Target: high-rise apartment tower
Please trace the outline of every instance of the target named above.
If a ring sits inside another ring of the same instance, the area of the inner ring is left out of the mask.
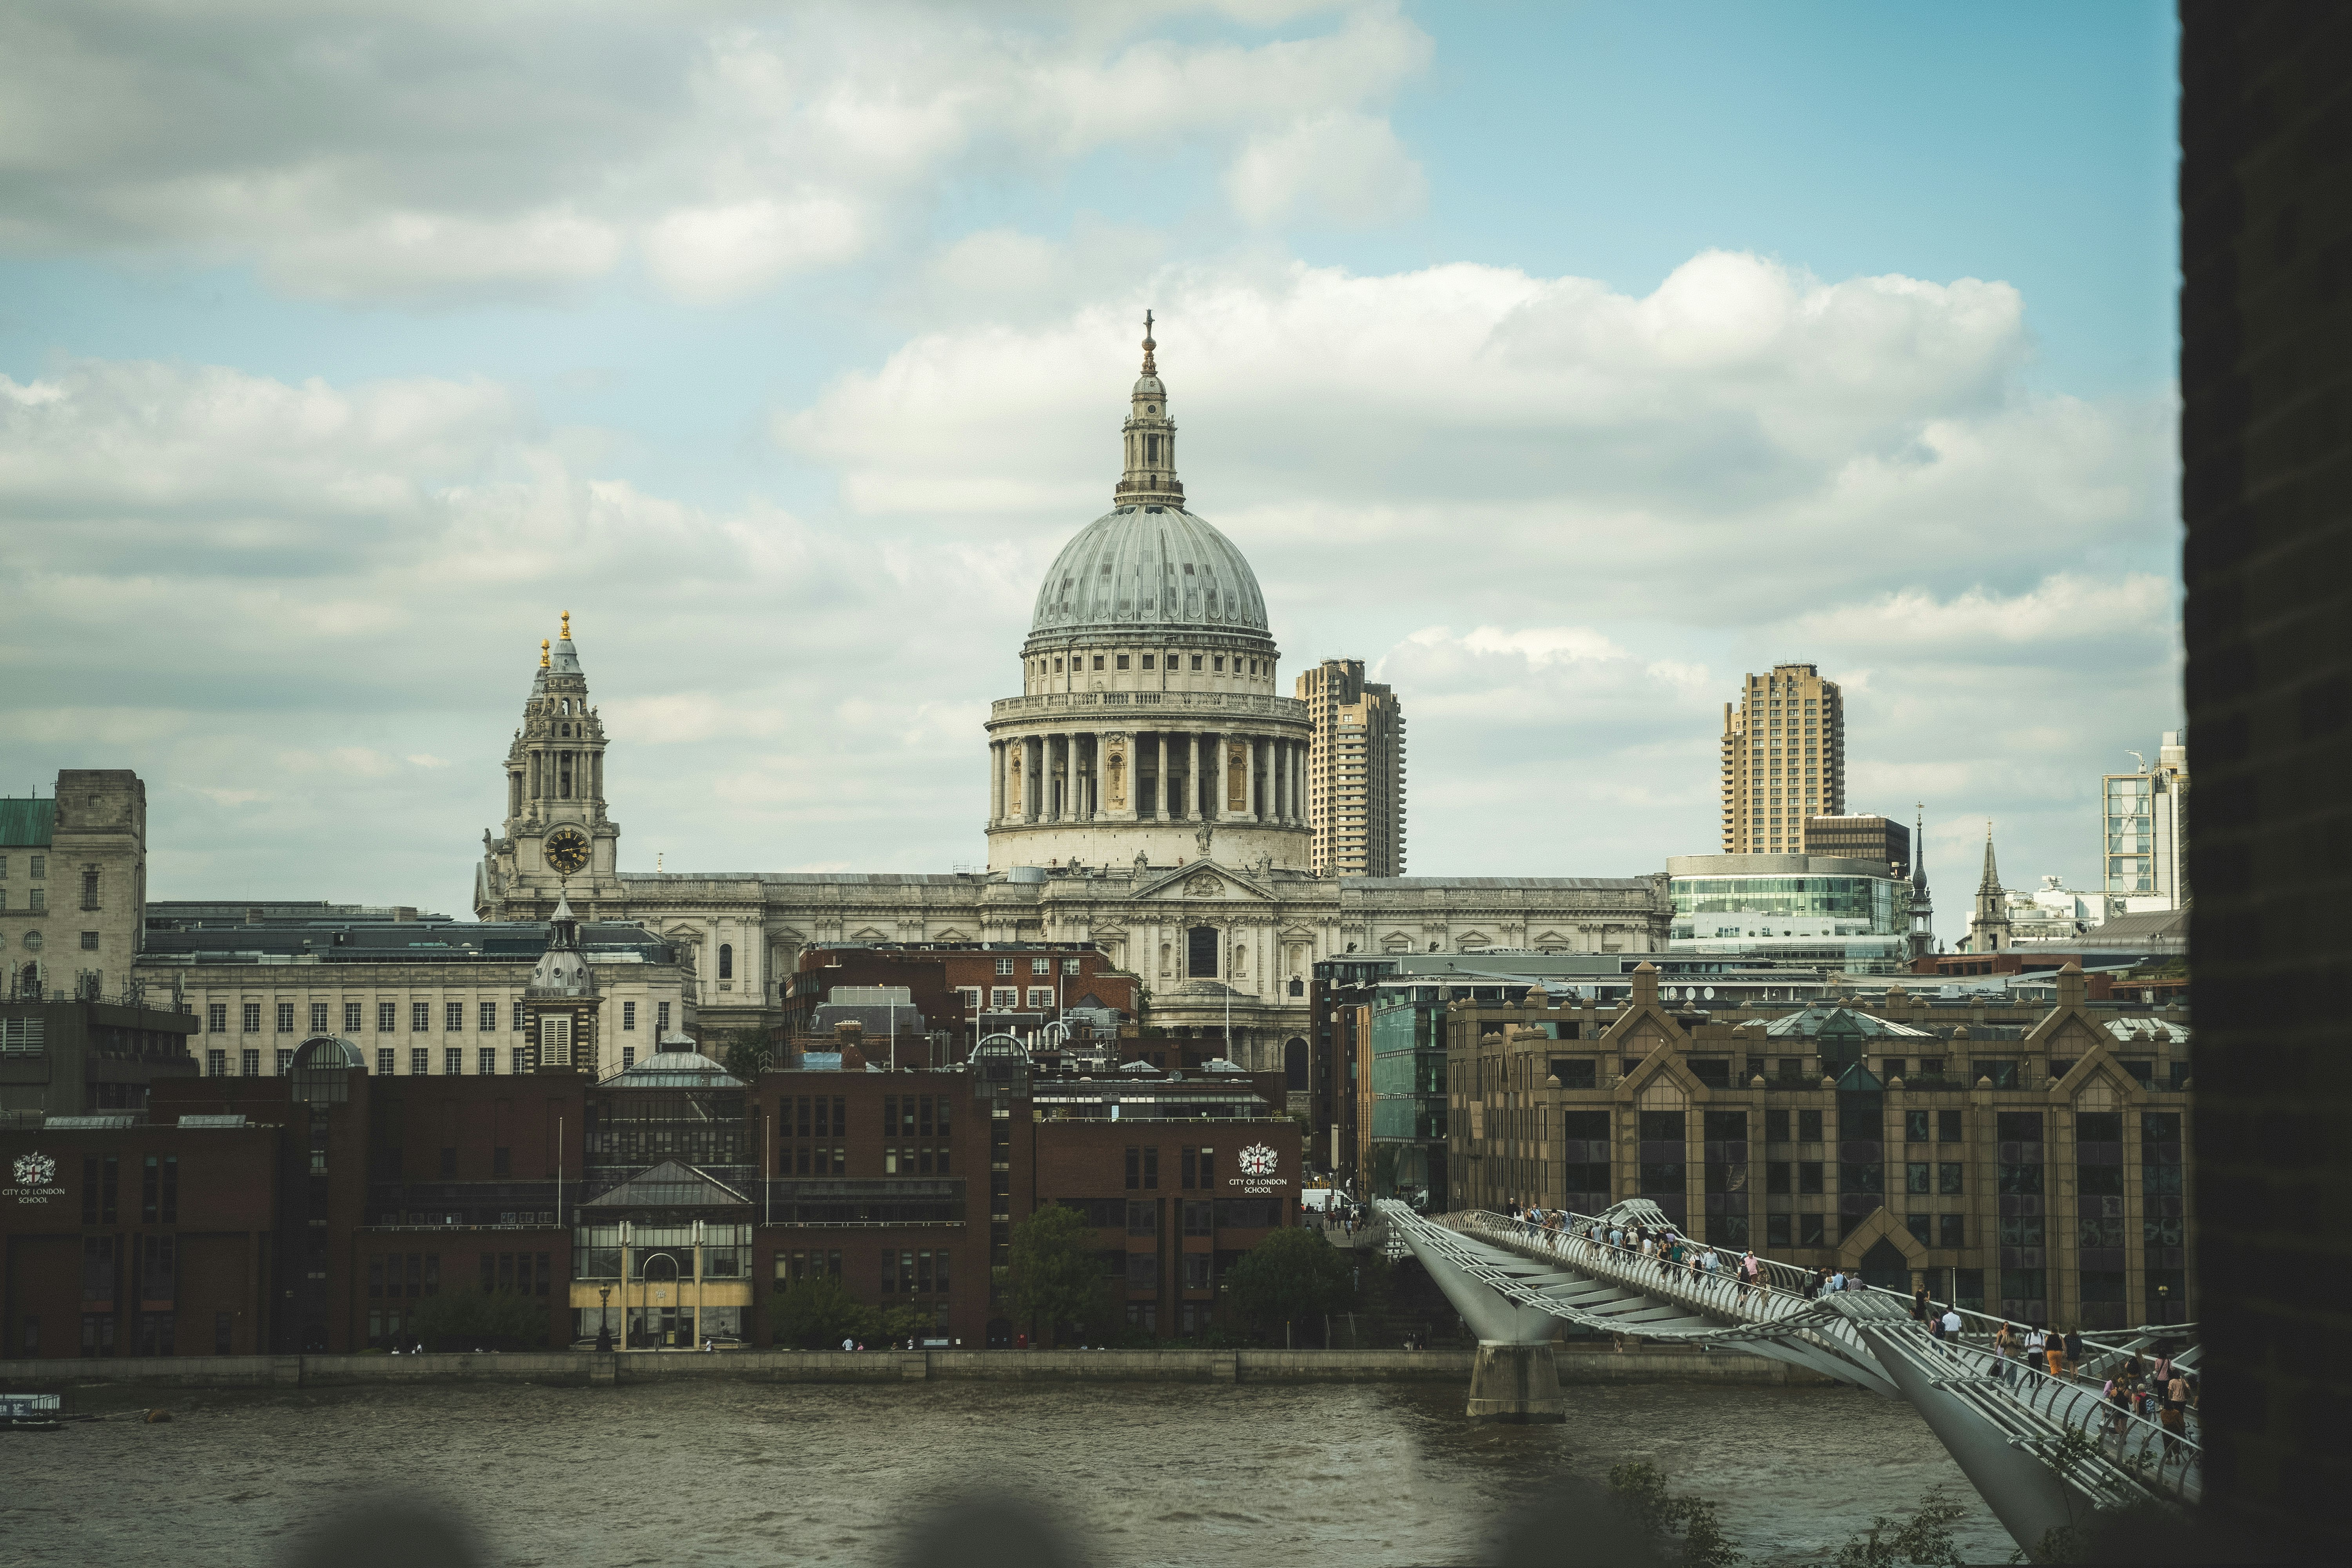
[[[1365,681],[1361,659],[1330,658],[1296,678],[1295,696],[1308,705],[1313,728],[1309,759],[1308,818],[1311,833],[1311,866],[1317,873],[1344,877],[1391,877],[1403,875],[1405,861],[1404,804],[1404,722],[1391,687]]]
[[[1739,702],[1726,704],[1720,761],[1722,846],[1727,853],[1809,853],[1805,824],[1810,817],[1843,816],[1845,810],[1843,717],[1840,687],[1822,678],[1812,663],[1781,663],[1766,675],[1748,675]]]

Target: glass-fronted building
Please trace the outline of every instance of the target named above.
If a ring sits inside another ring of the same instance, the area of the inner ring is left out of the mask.
[[[2186,746],[2179,731],[2164,733],[2156,767],[2135,773],[2105,775],[2103,783],[2103,892],[2120,900],[2126,912],[2141,913],[2182,907],[2188,897],[2185,875],[2186,816],[2188,781]]]
[[[1375,1005],[1370,1014],[1370,1183],[1374,1197],[1399,1197],[1433,1213],[1447,1207],[1445,1142],[1447,1133],[1445,1004],[1398,999]]]
[[[1904,934],[1908,908],[1907,883],[1893,876],[1885,862],[1832,857],[1779,855],[1672,857],[1667,862],[1674,911],[1670,940],[1698,940],[1762,934],[1853,936]],[[1787,932],[1754,931],[1759,919],[1793,922]]]

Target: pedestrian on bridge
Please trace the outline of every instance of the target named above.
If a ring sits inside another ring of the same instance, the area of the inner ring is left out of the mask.
[[[2075,1373],[2083,1360],[2084,1343],[2079,1328],[2069,1329],[2063,1340],[2066,1373],[2071,1376]]]
[[[2019,1342],[2011,1324],[2004,1320],[1994,1338],[1993,1346],[1996,1361],[1994,1376],[2006,1384],[2011,1374],[2010,1362],[2019,1352]]]
[[[1911,1314],[1915,1321],[1926,1323],[1930,1318],[1930,1304],[1928,1291],[1923,1283],[1914,1290],[1912,1300]]]

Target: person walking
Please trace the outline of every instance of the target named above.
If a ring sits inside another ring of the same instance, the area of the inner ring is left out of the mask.
[[[1930,1317],[1930,1304],[1928,1291],[1923,1283],[1916,1289],[1912,1295],[1911,1314],[1914,1321],[1925,1324]]]
[[[2049,1374],[2053,1377],[2064,1376],[2067,1363],[2066,1342],[2063,1334],[2053,1332],[2045,1341],[2046,1367]]]
[[[2063,1339],[2064,1363],[2066,1373],[2070,1376],[2075,1375],[2083,1361],[2084,1342],[2079,1327],[2069,1328]]]
[[[2036,1371],[2042,1370],[2045,1363],[2045,1334],[2038,1325],[2029,1324],[2023,1339],[2024,1360],[2027,1365]]]
[[[2011,1325],[2005,1319],[1994,1337],[1993,1349],[1995,1359],[1994,1375],[2005,1384],[2011,1376],[2011,1361],[2019,1352],[2019,1342]]]
[[[1946,1310],[1939,1323],[1940,1335],[1948,1350],[1957,1356],[1963,1322],[1956,1305],[1948,1304]]]

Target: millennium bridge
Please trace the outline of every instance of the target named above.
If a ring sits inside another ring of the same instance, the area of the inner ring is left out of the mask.
[[[1376,1205],[1392,1256],[1410,1249],[1478,1339],[1467,1413],[1475,1421],[1545,1422],[1567,1418],[1550,1344],[1568,1328],[1780,1360],[1915,1407],[2017,1542],[2032,1552],[2052,1530],[2082,1526],[2095,1510],[2193,1504],[2201,1497],[2201,1451],[2196,1442],[2100,1397],[2108,1370],[2161,1342],[2188,1345],[2174,1359],[2193,1367],[2195,1325],[2168,1325],[2086,1336],[2084,1363],[2062,1377],[1994,1352],[2000,1320],[1964,1311],[1960,1335],[1940,1339],[1913,1317],[1911,1298],[1876,1287],[1851,1288],[1809,1299],[1810,1270],[1761,1258],[1758,1283],[1745,1286],[1730,1268],[1706,1272],[1605,1241],[1612,1223],[1663,1230],[1673,1223],[1651,1204],[1633,1199],[1600,1215],[1568,1215],[1559,1230],[1480,1210],[1428,1218],[1391,1199]]]

